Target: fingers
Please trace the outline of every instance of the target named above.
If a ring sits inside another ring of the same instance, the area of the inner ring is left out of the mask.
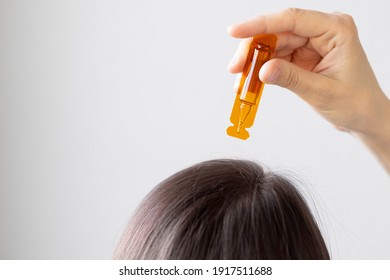
[[[237,50],[233,57],[228,66],[228,70],[232,73],[237,73],[241,72],[244,66],[249,47],[252,41],[252,38],[246,38],[241,41]]]
[[[328,14],[316,11],[296,9],[291,8],[281,12],[257,17],[229,27],[228,31],[233,37],[246,38],[240,45],[233,60],[228,67],[232,73],[238,73],[242,71],[250,44],[249,38],[261,34],[276,34],[278,38],[274,58],[263,65],[258,76],[263,82],[278,85],[294,92],[316,108],[330,96],[326,94],[336,82],[329,77],[311,72],[322,59],[337,45],[345,45],[344,43],[357,38],[356,27],[351,16],[339,14]]]
[[[260,70],[259,77],[264,83],[278,85],[294,92],[310,104],[316,107],[320,105],[318,102],[326,101],[328,90],[334,82],[331,79],[324,76],[313,73],[282,59],[273,59],[264,64]]]
[[[241,76],[241,74],[237,74],[235,80],[233,88],[233,91],[237,93],[239,86],[242,74]]]
[[[328,31],[334,22],[333,15],[315,11],[298,9],[294,8],[290,8],[281,12],[259,16],[248,20],[241,23],[230,26],[228,29],[230,35],[237,38],[245,38],[252,37],[259,34],[290,32],[303,37],[315,37],[320,36]]]
[[[293,50],[303,46],[307,44],[308,43],[308,39],[307,37],[303,37],[292,33],[288,33],[284,32],[286,33],[277,33],[277,42],[275,50],[279,53],[282,50]]]
[[[289,33],[281,33],[277,34],[278,40],[276,46],[276,52],[273,57],[284,57],[291,54],[296,49],[309,43],[307,38],[296,35]],[[247,54],[250,44],[252,40],[251,38],[246,38],[241,41],[237,50],[235,54],[230,62],[228,66],[228,70],[232,73],[237,73],[242,72],[246,59]]]

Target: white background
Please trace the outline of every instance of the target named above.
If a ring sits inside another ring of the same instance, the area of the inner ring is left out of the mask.
[[[225,135],[234,98],[232,87],[235,77],[225,69],[239,42],[227,35],[227,25],[261,14],[278,11],[290,7],[300,7],[328,12],[339,11],[353,15],[365,50],[384,91],[390,93],[388,66],[390,62],[388,28],[390,24],[387,1],[322,1],[200,0],[196,1],[176,0],[47,1],[0,0],[0,259],[109,259],[122,230],[132,212],[145,195],[158,183],[178,170],[203,160],[225,157],[254,159],[273,169],[295,176],[304,187],[318,218],[334,259],[390,259],[390,190],[389,177],[366,148],[350,135],[337,131],[292,93],[274,86],[266,86],[254,126],[250,129],[251,137],[246,142]]]

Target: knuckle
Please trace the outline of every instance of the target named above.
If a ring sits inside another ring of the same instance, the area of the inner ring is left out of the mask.
[[[353,25],[351,26],[355,25],[354,20],[352,16],[348,14],[340,14],[340,18],[341,18],[343,22],[349,25]]]
[[[347,34],[356,34],[357,32],[357,28],[354,20],[352,16],[348,14],[345,14],[341,13],[336,15],[337,24],[341,31],[345,32]]]
[[[288,19],[290,20],[292,26],[291,27],[292,31],[293,29],[294,31],[297,24],[297,20],[298,21],[303,18],[304,18],[308,11],[300,8],[291,7],[284,10],[283,16]]]
[[[286,13],[291,15],[295,17],[305,13],[306,10],[299,8],[294,7],[290,7],[285,10]]]

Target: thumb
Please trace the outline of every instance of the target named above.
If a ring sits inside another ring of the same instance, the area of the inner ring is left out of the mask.
[[[275,58],[265,63],[260,70],[259,77],[261,81],[267,84],[274,84],[290,90],[297,94],[302,98],[310,103],[310,99],[314,98],[318,93],[326,91],[327,83],[326,78],[318,74],[306,70],[285,60]]]

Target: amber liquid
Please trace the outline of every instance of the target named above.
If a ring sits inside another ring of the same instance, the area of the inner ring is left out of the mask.
[[[248,62],[251,64],[247,66],[243,73],[243,78],[241,79],[238,91],[238,94],[240,94],[240,99],[241,103],[240,108],[239,124],[238,125],[237,132],[239,133],[251,111],[251,107],[259,102],[264,85],[259,78],[258,74],[263,64],[270,59],[271,55],[270,48],[269,46],[258,43],[253,49],[252,59]]]
[[[271,34],[265,34],[255,37],[254,37],[249,49],[246,62],[243,71],[230,119],[233,125],[227,129],[228,135],[246,140],[250,135],[245,129],[251,127],[254,121],[264,85],[259,78],[259,72],[264,63],[270,60],[274,51],[277,39],[275,35]]]

